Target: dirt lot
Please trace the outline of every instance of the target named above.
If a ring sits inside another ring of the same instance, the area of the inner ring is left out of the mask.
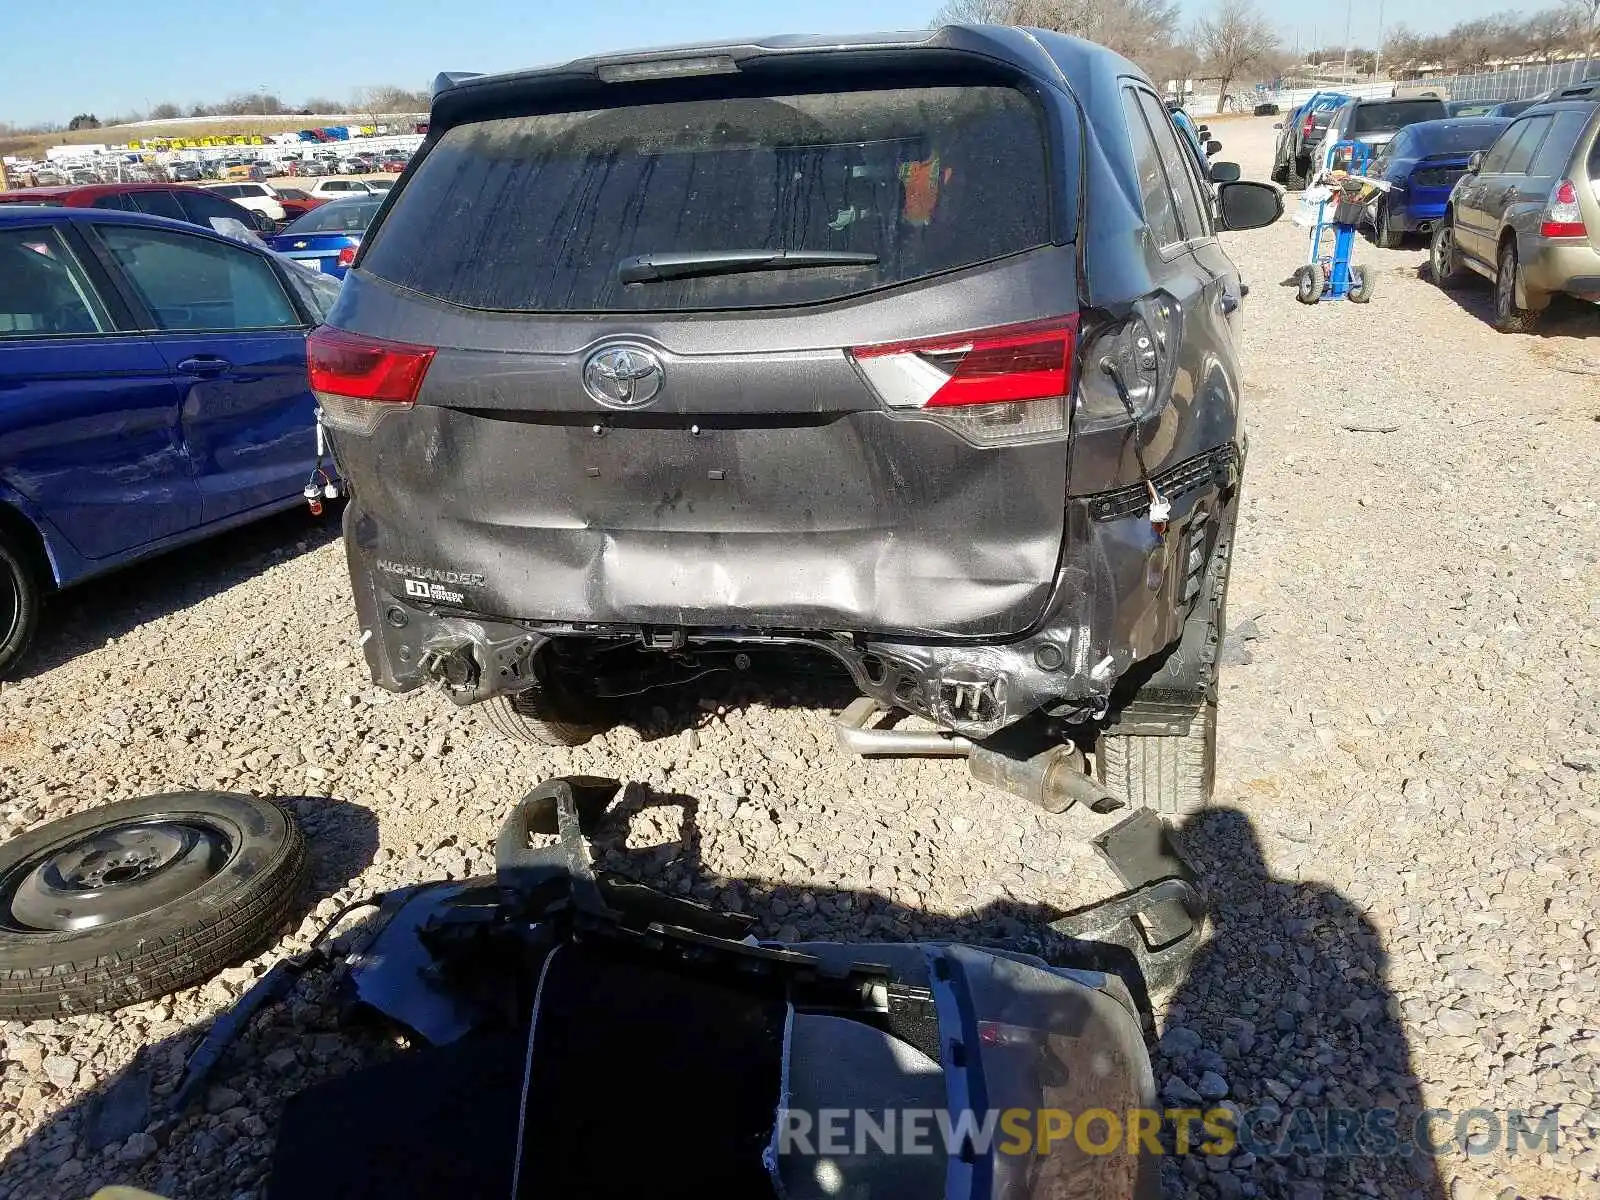
[[[1555,1151],[1345,1161],[1305,1152],[1167,1163],[1169,1197],[1600,1196],[1600,728],[1600,311],[1562,311],[1535,336],[1500,336],[1486,325],[1487,287],[1446,295],[1424,279],[1424,249],[1357,251],[1380,275],[1374,303],[1299,306],[1285,282],[1304,253],[1304,231],[1284,222],[1225,240],[1246,276],[1249,461],[1233,588],[1217,805],[1185,830],[1217,903],[1214,937],[1163,1011],[1157,1078],[1168,1100],[1367,1110],[1374,1105],[1560,1112]],[[15,830],[119,796],[208,785],[292,796],[314,844],[315,887],[303,925],[281,945],[199,989],[109,1016],[0,1027],[0,1197],[80,1197],[106,1181],[141,1183],[174,1198],[256,1196],[283,1095],[386,1049],[373,1035],[338,1036],[326,986],[310,982],[253,1027],[200,1113],[164,1123],[158,1106],[197,1030],[280,954],[300,948],[338,901],[400,882],[482,870],[500,814],[529,783],[558,771],[612,774],[648,785],[604,842],[609,861],[664,885],[746,908],[775,936],[947,936],[1028,945],[1030,915],[1087,901],[1112,887],[1071,823],[978,788],[952,762],[850,762],[831,746],[831,710],[847,698],[828,682],[771,679],[660,700],[642,722],[573,752],[517,750],[437,696],[376,694],[359,666],[350,598],[336,532],[296,516],[160,561],[66,598],[26,679],[0,691],[0,831]],[[148,1126],[95,1150],[90,1102],[141,1047],[159,1100]],[[1219,125],[1227,156],[1264,179],[1273,136],[1268,118]]]

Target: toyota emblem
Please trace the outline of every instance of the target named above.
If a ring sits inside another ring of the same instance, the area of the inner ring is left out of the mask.
[[[608,346],[592,353],[585,362],[582,376],[585,389],[596,402],[608,408],[627,410],[642,408],[652,402],[662,386],[664,375],[660,361],[654,352],[642,346],[630,344]]]

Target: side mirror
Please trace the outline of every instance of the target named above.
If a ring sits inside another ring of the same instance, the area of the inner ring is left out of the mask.
[[[1470,174],[1478,174],[1482,167],[1485,157],[1485,151],[1480,150],[1474,152],[1470,155],[1468,160],[1467,169]]]
[[[1215,183],[1232,183],[1238,181],[1241,177],[1241,169],[1238,163],[1224,162],[1212,162],[1209,167],[1209,176],[1211,181]]]
[[[1272,126],[1273,130],[1280,130],[1284,128],[1284,122],[1274,122]]]
[[[276,233],[276,223],[264,213],[253,209],[248,209],[252,223],[259,233]]]
[[[1208,136],[1210,132],[1208,124],[1199,124],[1197,127],[1197,133],[1199,137],[1204,138]]]
[[[1249,181],[1231,181],[1218,184],[1217,191],[1219,223],[1224,230],[1240,231],[1264,227],[1273,223],[1282,215],[1284,208],[1282,193],[1271,184]]]
[[[1216,139],[1209,139],[1205,144],[1205,149],[1208,156],[1218,153],[1222,148],[1222,143]]]

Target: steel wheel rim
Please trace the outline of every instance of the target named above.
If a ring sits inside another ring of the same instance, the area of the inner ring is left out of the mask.
[[[21,623],[23,612],[22,589],[14,568],[0,569],[0,647],[4,647],[14,638]]]
[[[15,933],[53,934],[94,929],[139,917],[188,895],[223,872],[236,857],[241,840],[232,824],[208,815],[187,813],[143,817],[111,822],[63,838],[35,852],[0,878],[0,925]]]
[[[1502,315],[1511,316],[1515,309],[1515,262],[1514,255],[1508,251],[1502,253],[1496,280],[1496,292],[1497,304]]]
[[[1434,272],[1437,279],[1447,278],[1450,272],[1452,245],[1452,236],[1448,229],[1440,230],[1434,246]]]

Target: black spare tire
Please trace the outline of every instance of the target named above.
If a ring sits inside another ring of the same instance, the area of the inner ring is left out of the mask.
[[[276,803],[248,795],[188,791],[120,801],[52,822],[0,845],[0,1018],[26,1020],[109,1010],[162,995],[197,982],[241,959],[289,920],[304,881],[307,860],[303,836],[292,817]]]

